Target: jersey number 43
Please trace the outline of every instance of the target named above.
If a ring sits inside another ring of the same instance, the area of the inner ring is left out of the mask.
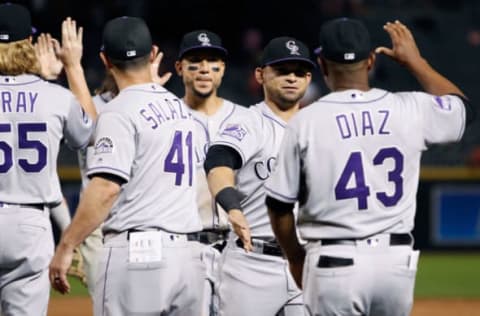
[[[370,189],[365,180],[364,169],[361,152],[352,152],[349,157],[344,169],[335,187],[335,196],[337,200],[340,200],[356,198],[358,202],[358,210],[364,210],[368,208],[367,198],[370,196]],[[384,206],[389,207],[396,205],[403,194],[403,181],[402,174],[404,166],[404,156],[397,148],[392,147],[382,149],[374,156],[373,163],[374,166],[382,165],[386,159],[392,158],[394,162],[393,170],[388,172],[388,181],[394,183],[394,193],[388,196],[386,192],[377,192],[376,197]],[[347,187],[352,176],[354,177],[355,187]]]
[[[26,159],[18,159],[19,166],[26,172],[32,173],[39,172],[47,165],[47,148],[41,141],[28,139],[28,134],[34,132],[47,132],[47,123],[18,123],[18,150],[33,150],[37,152],[38,158],[36,162],[30,162]],[[13,165],[13,160],[14,152],[11,144],[4,141],[0,141],[0,152],[3,152],[3,163],[0,164],[0,173],[7,173]],[[0,133],[12,133],[12,125],[9,123],[0,124]]]

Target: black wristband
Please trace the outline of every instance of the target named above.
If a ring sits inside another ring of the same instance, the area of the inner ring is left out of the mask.
[[[234,188],[232,187],[226,187],[217,193],[215,197],[216,202],[224,209],[227,213],[232,210],[235,209],[241,210],[241,200],[239,192]]]

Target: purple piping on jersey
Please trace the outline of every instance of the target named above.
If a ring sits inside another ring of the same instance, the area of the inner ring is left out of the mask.
[[[226,141],[216,141],[213,145],[223,145],[228,146],[233,148],[241,155],[242,161],[242,167],[246,162],[245,156],[244,154],[240,148],[236,144]]]
[[[0,86],[19,86],[26,85],[34,83],[41,81],[43,80],[41,79],[36,79],[34,80],[29,82],[15,83],[0,83]]]
[[[346,101],[331,101],[323,100],[319,99],[318,102],[320,103],[324,103],[343,104],[366,104],[375,102],[384,98],[389,94],[390,94],[390,92],[386,92],[385,94],[381,96],[376,99],[371,100],[367,101],[350,101],[352,102]]]
[[[271,120],[275,122],[281,126],[281,127],[285,128],[286,126],[285,124],[270,116],[265,113],[262,112],[262,115]]]
[[[162,94],[169,93],[169,91],[155,91],[139,89],[126,89],[123,91],[122,92],[136,91],[139,92],[147,92],[157,94]]]
[[[297,198],[294,198],[283,195],[265,186],[266,191],[267,191],[273,194],[274,195],[279,197],[290,202],[296,202],[297,200]]]
[[[93,173],[90,171],[101,169],[105,170],[109,170],[116,171],[127,177],[124,179],[128,181],[130,177],[129,174],[119,169],[108,167],[95,167],[87,170],[87,175],[90,175],[98,172],[93,172]],[[117,175],[119,174],[114,174]]]
[[[106,265],[105,274],[105,278],[103,287],[102,308],[102,315],[105,315],[105,309],[106,303],[105,305],[106,299],[106,290],[108,275],[108,271],[110,264],[111,255],[112,251],[112,248],[110,248],[109,251],[109,253]]]
[[[233,114],[236,109],[237,105],[233,104],[232,110],[231,111],[224,119],[219,126],[218,130],[221,130],[223,125],[228,118]]]
[[[194,121],[198,122],[204,130],[205,132],[205,134],[207,138],[207,142],[210,143],[210,137],[208,129],[203,122],[198,119],[194,117]]]

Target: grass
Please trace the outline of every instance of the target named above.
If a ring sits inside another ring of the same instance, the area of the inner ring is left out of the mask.
[[[427,298],[447,297],[454,298],[480,298],[480,252],[475,253],[421,253],[417,275],[415,293],[416,297]]]
[[[416,281],[415,296],[419,298],[480,298],[480,252],[476,253],[426,253],[421,253]],[[72,289],[69,296],[88,296],[88,290],[75,278],[69,278]],[[52,297],[61,297],[62,295],[52,290]]]
[[[71,286],[71,290],[69,294],[64,295],[60,294],[52,289],[51,292],[51,297],[58,297],[79,296],[89,296],[88,291],[86,287],[82,285],[80,281],[76,278],[70,277],[68,277],[69,282]]]

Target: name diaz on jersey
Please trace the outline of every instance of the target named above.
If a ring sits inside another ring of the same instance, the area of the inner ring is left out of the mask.
[[[367,111],[343,113],[336,116],[336,119],[338,130],[342,139],[347,139],[353,137],[381,135],[390,135],[390,131],[386,129],[389,117],[389,110]]]

